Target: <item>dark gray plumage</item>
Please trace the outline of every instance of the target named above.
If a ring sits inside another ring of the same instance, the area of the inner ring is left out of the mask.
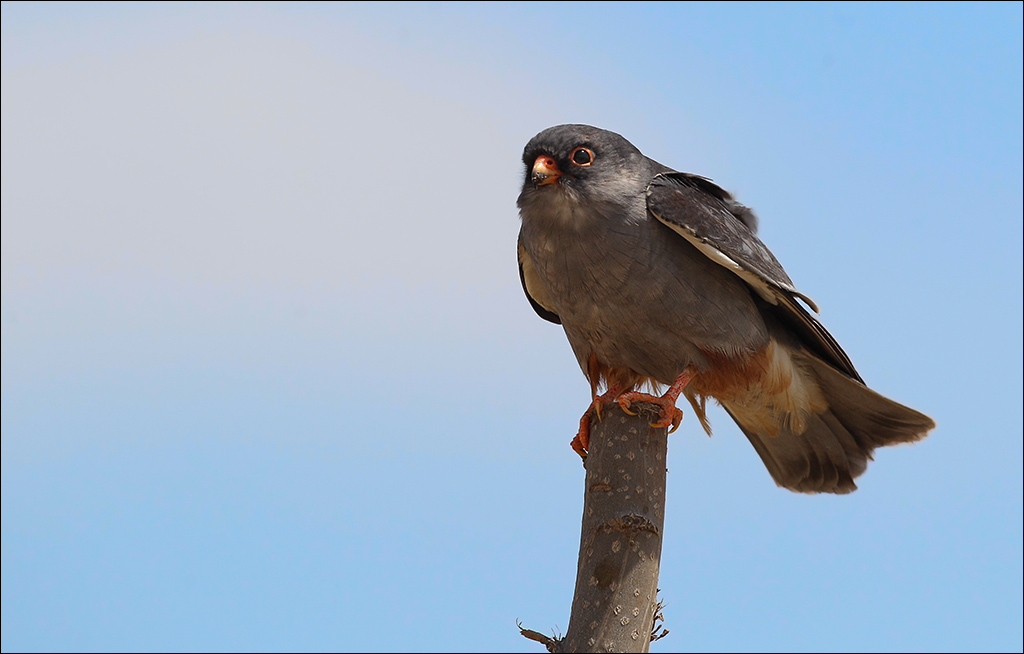
[[[930,418],[867,389],[841,346],[800,303],[816,306],[797,291],[783,268],[755,234],[756,220],[753,213],[708,179],[674,171],[650,159],[618,134],[584,125],[560,125],[537,134],[524,149],[525,181],[518,202],[522,223],[518,245],[521,282],[531,304],[542,318],[561,324],[596,399],[599,385],[611,389],[601,402],[645,385],[677,385],[708,430],[703,408],[707,397],[715,398],[736,421],[762,459],[777,484],[795,491],[845,493],[856,489],[853,479],[863,472],[876,447],[922,439],[935,425]]]

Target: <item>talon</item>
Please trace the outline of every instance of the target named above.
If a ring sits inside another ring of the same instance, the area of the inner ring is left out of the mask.
[[[618,403],[623,412],[634,416],[638,414],[630,409],[632,403],[630,400],[619,397]]]
[[[572,448],[581,458],[585,462],[587,458],[588,454],[587,450],[582,444],[581,440],[578,435],[574,437],[570,444]]]
[[[673,413],[670,420],[667,423],[664,419],[654,423],[649,423],[651,427],[660,428],[667,427],[671,427],[668,432],[669,435],[678,429],[682,421],[683,416],[682,411],[675,407],[673,407]]]
[[[677,408],[675,411],[675,415],[673,416],[671,428],[668,433],[670,434],[678,429],[682,421],[683,416],[682,411]]]
[[[603,405],[614,402],[619,393],[619,386],[613,384],[601,395],[595,395],[592,404],[599,420],[603,420],[602,411]]]
[[[680,425],[683,417],[682,411],[675,406],[675,402],[685,387],[695,375],[696,371],[689,366],[677,378],[663,396],[659,397],[634,391],[622,394],[618,399],[619,406],[627,413],[631,415],[637,414],[627,409],[634,402],[647,402],[657,405],[660,409],[659,413],[660,417],[656,422],[649,423],[651,427],[660,428],[671,427],[668,433],[674,432]]]
[[[602,405],[617,402],[624,413],[634,416],[638,414],[630,409],[633,402],[650,402],[660,407],[660,420],[648,424],[656,429],[672,426],[668,433],[674,432],[680,426],[683,416],[682,411],[675,406],[675,402],[679,395],[696,373],[692,366],[683,371],[664,395],[660,397],[634,391],[623,393],[616,398],[620,387],[615,383],[599,396],[595,394],[590,406],[581,418],[578,432],[569,444],[585,463],[588,455],[590,424],[590,413],[592,409],[598,420],[602,420]]]
[[[603,405],[613,402],[619,391],[618,385],[612,385],[606,392],[600,395],[594,395],[591,405],[581,418],[578,433],[573,439],[570,444],[573,450],[586,462],[589,446],[590,414],[591,408],[596,415],[598,420],[602,420],[602,409]]]
[[[590,422],[590,412],[589,409],[581,418],[578,432],[572,440],[570,444],[572,448],[581,458],[585,462],[588,454]]]

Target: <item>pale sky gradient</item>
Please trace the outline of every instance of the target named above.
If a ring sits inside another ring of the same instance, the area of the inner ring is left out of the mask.
[[[1022,631],[1022,321],[1022,185],[1022,4],[214,4],[4,4],[2,8],[2,650],[240,650],[543,651],[520,636],[515,623],[547,633],[567,628],[579,537],[583,469],[568,445],[590,393],[560,329],[536,317],[520,290],[515,260],[521,147],[539,130],[562,122],[584,122],[619,132],[664,165],[711,177],[757,211],[762,236],[873,388],[935,417],[939,428],[923,444],[881,450],[851,497],[799,496],[775,487],[754,451],[723,411],[710,412],[716,435],[708,439],[690,415],[670,440],[666,530],[660,584],[670,634],[651,651],[1022,650]]]

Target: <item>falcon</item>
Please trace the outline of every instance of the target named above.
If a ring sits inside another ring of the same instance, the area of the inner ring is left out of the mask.
[[[936,425],[929,417],[870,390],[838,343],[814,316],[818,307],[797,289],[775,257],[757,237],[755,214],[708,178],[673,170],[647,157],[621,135],[587,125],[559,125],[538,133],[524,148],[525,181],[517,201],[521,219],[518,249],[520,279],[531,306],[542,318],[561,325],[591,389],[592,402],[571,445],[585,459],[588,447],[591,415],[615,401],[627,412],[636,402],[653,402],[661,411],[654,426],[677,428],[682,417],[676,399],[685,397],[706,432],[712,433],[705,412],[708,397],[718,402],[746,435],[777,485],[801,493],[850,493],[877,447],[919,441]]]

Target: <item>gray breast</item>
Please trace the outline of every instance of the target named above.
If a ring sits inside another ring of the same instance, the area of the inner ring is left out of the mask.
[[[729,356],[756,350],[767,344],[767,330],[748,289],[738,277],[716,264],[668,228],[647,215],[646,207],[636,207],[631,220],[609,211],[585,211],[562,199],[545,203],[547,211],[527,203],[522,208],[524,246],[545,285],[582,369],[592,352],[606,365],[625,367],[668,384],[689,364],[706,370],[708,363],[701,350],[713,350]]]

